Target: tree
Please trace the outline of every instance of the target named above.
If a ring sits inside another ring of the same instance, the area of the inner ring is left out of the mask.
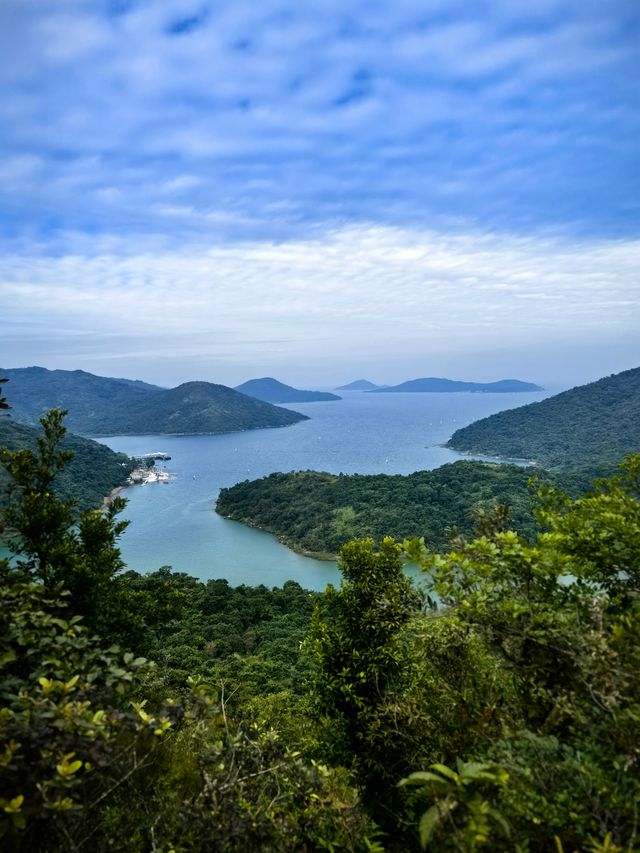
[[[375,552],[372,540],[355,541],[344,546],[341,552],[340,566],[344,579],[339,590],[329,585],[314,609],[311,632],[304,646],[316,663],[315,694],[318,711],[328,718],[334,759],[353,765],[367,802],[373,805],[381,792],[388,791],[398,778],[389,747],[389,732],[381,742],[376,725],[376,714],[402,675],[405,656],[400,637],[401,630],[420,608],[420,599],[403,570],[400,546],[387,537]],[[374,807],[374,816],[380,823],[384,820]]]
[[[509,783],[501,786],[491,806],[508,819],[518,839],[526,839],[533,849],[583,849],[587,841],[595,849],[634,849],[637,832],[637,805],[640,795],[640,763],[637,746],[640,735],[640,612],[638,604],[640,537],[639,488],[640,456],[626,458],[619,476],[598,482],[592,492],[574,500],[556,490],[539,488],[536,513],[545,530],[531,543],[511,531],[492,530],[470,542],[458,539],[454,550],[444,555],[429,554],[419,539],[406,544],[405,552],[428,572],[433,589],[462,626],[477,633],[488,650],[512,673],[517,700],[504,720],[502,733],[475,745],[474,755],[461,757],[487,762],[509,769]],[[439,839],[438,850],[458,849],[454,836]],[[491,836],[491,850],[512,849],[509,845]]]
[[[42,434],[37,438],[37,450],[24,449],[11,452],[5,448],[0,451],[0,461],[10,476],[7,500],[0,514],[1,529],[8,546],[18,559],[18,565],[25,574],[42,582],[48,594],[63,588],[71,594],[70,602],[74,613],[85,616],[88,625],[96,627],[111,580],[124,565],[116,543],[129,522],[116,520],[126,503],[122,498],[114,498],[106,508],[86,511],[78,516],[73,500],[61,501],[55,490],[56,478],[73,456],[73,452],[61,449],[60,444],[66,432],[64,424],[65,410],[53,409],[40,419]]]

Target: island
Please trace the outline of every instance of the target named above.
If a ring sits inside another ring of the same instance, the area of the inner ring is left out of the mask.
[[[235,387],[235,390],[252,398],[273,404],[327,401],[341,400],[340,396],[327,392],[311,391],[294,388],[270,377],[256,378]]]
[[[431,393],[471,392],[482,393],[511,393],[532,392],[544,390],[541,386],[528,382],[512,379],[508,379],[487,383],[460,381],[434,377],[427,377],[407,381],[393,386],[382,386],[370,390],[366,393],[422,392]]]
[[[368,391],[377,389],[383,387],[375,384],[365,379],[358,379],[346,385],[340,386],[334,390],[341,391]]]

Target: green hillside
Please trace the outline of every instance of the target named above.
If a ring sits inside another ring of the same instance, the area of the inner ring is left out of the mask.
[[[1,369],[0,374],[10,379],[6,392],[12,407],[12,415],[17,420],[34,425],[47,409],[55,407],[66,408],[69,412],[66,423],[71,432],[87,435],[184,433],[189,434],[212,434],[288,425],[304,420],[306,416],[250,398],[225,386],[204,382],[189,382],[172,389],[163,389],[142,383],[96,376],[84,371],[50,371],[43,368]]]
[[[91,440],[67,434],[63,442],[64,449],[73,451],[75,455],[71,463],[59,473],[57,480],[57,492],[62,499],[75,499],[80,510],[101,506],[104,497],[117,487],[124,485],[134,465],[132,460],[124,454],[117,453],[103,445]],[[0,446],[12,450],[27,448],[35,450],[40,429],[19,423],[8,417],[0,417]],[[0,492],[4,491],[7,481],[5,469],[0,469]]]
[[[624,455],[640,451],[640,368],[635,368],[562,393],[539,402],[489,416],[455,432],[447,444],[451,448],[507,458],[526,458],[544,467],[567,470],[588,465],[617,464]]]
[[[423,535],[431,548],[440,549],[447,547],[452,527],[469,536],[474,528],[473,512],[479,510],[488,510],[500,503],[510,505],[513,525],[525,535],[532,535],[537,527],[532,514],[528,481],[534,472],[547,482],[549,474],[517,466],[469,461],[461,461],[430,471],[423,471],[408,475],[339,475],[310,471],[271,475],[255,481],[246,481],[221,491],[216,508],[220,515],[258,527],[276,535],[285,544],[299,551],[324,554],[336,554],[344,543],[354,538],[371,537],[378,541],[388,535],[400,539]],[[579,492],[588,485],[592,477],[587,475],[562,483]]]

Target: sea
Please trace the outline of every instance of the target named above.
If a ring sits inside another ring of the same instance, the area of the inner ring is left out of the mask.
[[[265,532],[223,518],[214,511],[219,489],[276,472],[311,470],[350,474],[404,474],[431,469],[464,458],[483,458],[464,456],[443,446],[455,430],[488,415],[546,398],[552,391],[507,394],[473,393],[380,393],[342,392],[339,401],[304,403],[287,406],[308,416],[309,420],[287,427],[207,436],[157,435],[104,437],[99,440],[111,448],[134,456],[155,452],[167,453],[172,459],[156,463],[172,474],[170,481],[131,486],[122,492],[128,503],[123,515],[130,523],[119,543],[127,567],[145,573],[167,565],[203,580],[223,578],[232,584],[279,586],[292,579],[308,589],[319,590],[341,581],[336,562],[319,560],[294,553]]]

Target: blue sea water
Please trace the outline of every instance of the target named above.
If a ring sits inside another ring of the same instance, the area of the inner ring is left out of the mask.
[[[423,393],[367,394],[360,392],[343,392],[341,401],[299,404],[290,407],[309,416],[310,420],[286,428],[259,430],[213,436],[118,436],[99,439],[113,449],[135,456],[160,450],[172,456],[164,465],[174,476],[169,482],[134,486],[123,492],[128,501],[124,516],[131,522],[120,543],[127,566],[143,573],[167,565],[202,579],[225,578],[232,584],[279,586],[291,579],[310,589],[323,589],[328,582],[339,583],[340,576],[335,563],[301,556],[282,546],[272,535],[220,517],[213,511],[219,490],[244,480],[260,478],[270,473],[312,469],[331,472],[406,474],[435,467],[462,458],[460,454],[441,446],[457,428],[493,413],[543,399],[550,391],[523,394]]]

